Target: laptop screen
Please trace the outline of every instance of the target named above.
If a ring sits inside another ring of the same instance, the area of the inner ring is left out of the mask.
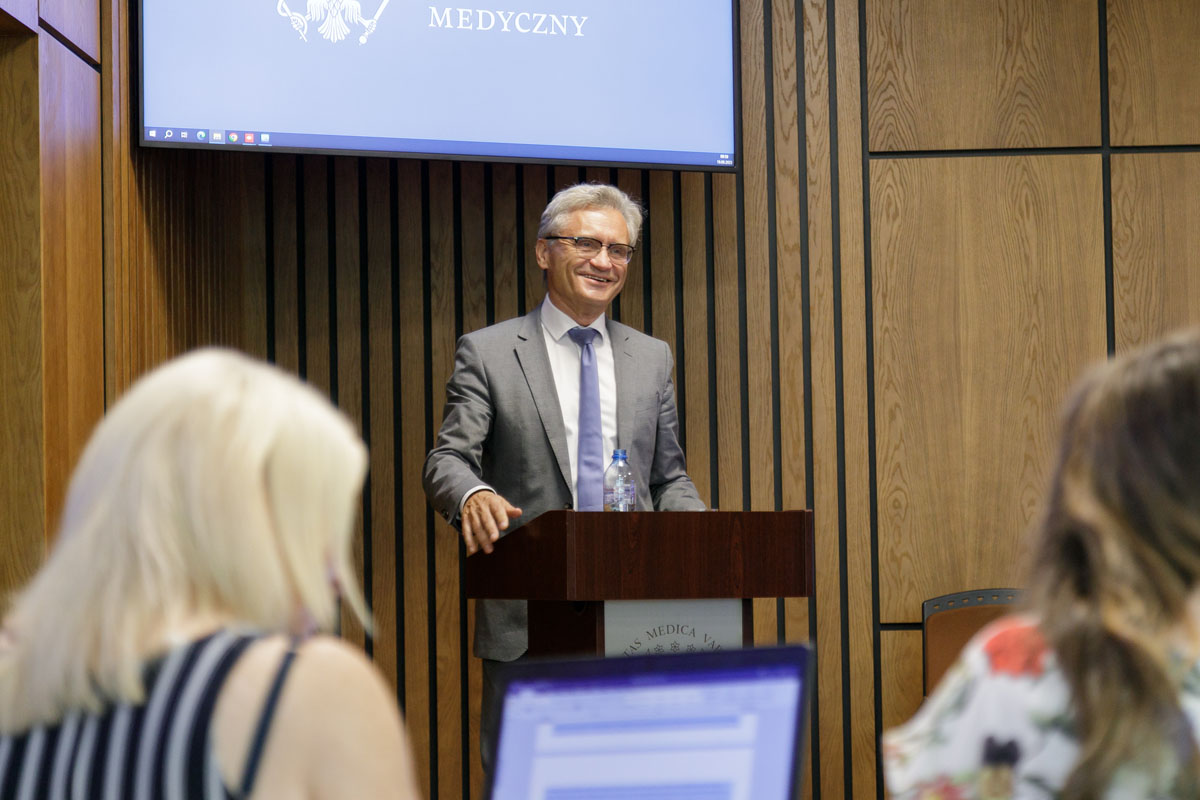
[[[783,800],[796,797],[808,690],[809,651],[801,646],[723,651],[712,653],[515,664],[505,677],[491,796],[495,800],[625,800]]]

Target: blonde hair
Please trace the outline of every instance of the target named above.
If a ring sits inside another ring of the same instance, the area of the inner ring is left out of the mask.
[[[1063,798],[1102,797],[1120,766],[1134,763],[1163,785],[1155,790],[1173,797],[1195,797],[1200,786],[1196,742],[1178,701],[1181,679],[1172,652],[1180,626],[1194,627],[1187,605],[1200,580],[1200,331],[1191,329],[1096,367],[1081,381],[1066,406],[1061,444],[1032,561],[1027,597],[1055,651],[1071,694],[1080,755],[1062,791]]]
[[[105,700],[142,701],[142,665],[173,627],[197,615],[217,614],[263,630],[286,631],[302,610],[321,628],[332,629],[338,613],[337,581],[347,602],[366,626],[370,621],[350,563],[350,536],[367,463],[365,447],[346,418],[314,390],[280,370],[230,351],[207,349],[173,360],[139,380],[102,420],[90,440],[73,475],[56,544],[46,564],[17,597],[5,622],[5,643],[0,649],[0,730],[19,730],[40,722],[53,722],[74,708],[97,710]]]

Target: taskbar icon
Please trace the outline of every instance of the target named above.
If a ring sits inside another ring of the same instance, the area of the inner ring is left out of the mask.
[[[222,141],[232,144],[240,144],[250,146],[271,145],[271,134],[254,131],[228,131],[224,133]],[[214,142],[220,132],[215,130],[212,134]]]

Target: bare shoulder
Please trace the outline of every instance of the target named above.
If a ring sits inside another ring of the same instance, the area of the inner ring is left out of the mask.
[[[309,709],[320,712],[324,724],[343,724],[350,727],[358,726],[366,718],[375,718],[381,721],[399,723],[400,719],[394,693],[381,673],[360,649],[334,637],[318,636],[304,642],[297,653],[293,669],[296,694],[305,698],[305,707],[293,709],[297,714],[310,715]]]
[[[297,647],[281,692],[262,755],[258,785],[265,796],[303,796],[316,797],[365,796],[385,798],[418,798],[409,745],[392,690],[380,673],[360,650],[334,637],[320,636],[307,640]],[[284,637],[271,637],[249,647],[218,702],[216,747],[223,774],[231,787],[240,775],[263,704],[289,645]]]

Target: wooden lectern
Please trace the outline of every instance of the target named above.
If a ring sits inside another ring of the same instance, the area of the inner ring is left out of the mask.
[[[743,635],[749,645],[751,598],[808,597],[814,592],[812,511],[750,512],[695,511],[679,512],[580,512],[559,509],[540,516],[500,539],[491,555],[477,553],[465,560],[466,597],[529,600],[529,655],[602,654],[604,638],[604,601],[727,598],[743,600]]]

